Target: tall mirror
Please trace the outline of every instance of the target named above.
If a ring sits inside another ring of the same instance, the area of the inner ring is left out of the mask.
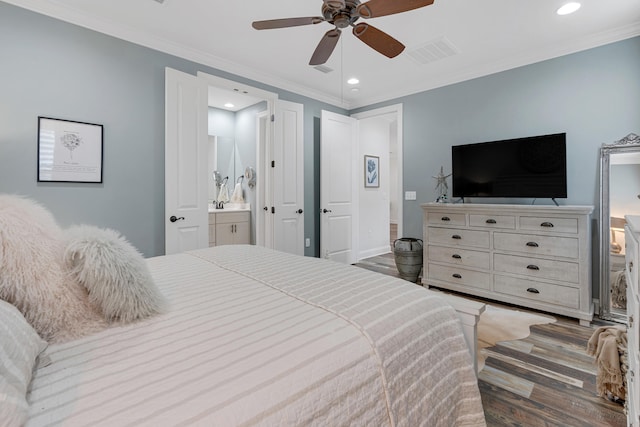
[[[604,319],[625,322],[626,318],[626,289],[627,285],[624,272],[625,268],[625,248],[624,235],[625,215],[640,215],[640,137],[633,133],[620,140],[610,144],[603,144],[600,150],[600,231],[600,317]]]

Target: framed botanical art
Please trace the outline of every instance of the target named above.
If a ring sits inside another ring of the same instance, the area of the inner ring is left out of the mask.
[[[103,129],[103,125],[44,117],[38,117],[38,182],[69,182],[102,183]]]
[[[364,155],[364,184],[365,188],[375,188],[379,187],[379,157],[368,155]]]

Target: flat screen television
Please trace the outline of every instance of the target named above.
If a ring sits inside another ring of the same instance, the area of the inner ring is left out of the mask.
[[[452,191],[453,197],[552,198],[567,198],[566,159],[566,133],[554,134],[471,144],[452,146]]]

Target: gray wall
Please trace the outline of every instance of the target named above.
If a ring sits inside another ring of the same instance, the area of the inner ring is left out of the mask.
[[[304,104],[305,172],[305,212],[316,211],[313,188],[317,177],[314,161],[314,118],[319,117],[322,109],[345,114],[346,110],[133,44],[0,2],[0,129],[0,193],[19,194],[34,198],[51,210],[62,226],[83,223],[116,229],[126,236],[145,256],[162,255],[164,251],[164,81],[165,66],[193,74],[201,71],[277,93],[281,99]],[[44,116],[100,124],[104,125],[103,184],[36,183],[37,116]],[[304,233],[314,241],[308,255],[314,255],[316,217],[308,214]]]
[[[0,50],[2,57],[0,82],[0,192],[24,194],[40,201],[51,210],[63,226],[75,223],[87,223],[118,229],[148,257],[164,253],[164,68],[169,67],[193,74],[202,71],[278,93],[280,98],[304,104],[305,174],[305,234],[312,242],[305,255],[318,255],[319,116],[322,109],[345,114],[349,112],[327,104],[97,33],[0,2]],[[417,191],[417,201],[404,201],[404,229],[407,236],[421,236],[421,215],[419,204],[435,199],[433,175],[443,166],[450,170],[450,145],[559,132],[567,132],[568,158],[568,198],[561,204],[586,204],[598,207],[598,150],[601,144],[612,142],[631,132],[640,133],[640,36],[628,40],[528,66],[362,108],[350,113],[398,103],[403,103],[404,119],[404,189]],[[103,124],[105,133],[104,184],[36,183],[36,136],[38,115]],[[531,204],[532,200],[507,200]]]

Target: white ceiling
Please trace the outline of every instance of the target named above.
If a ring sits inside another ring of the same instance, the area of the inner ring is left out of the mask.
[[[208,106],[235,112],[243,109],[263,101],[264,99],[251,96],[236,90],[231,90],[210,86],[208,87]],[[162,0],[154,0],[158,2]],[[227,105],[231,103],[231,107]]]
[[[572,15],[558,16],[554,11],[569,0],[436,0],[433,5],[400,14],[366,20],[370,24],[391,35],[406,45],[406,50],[393,60],[384,57],[363,43],[345,29],[333,54],[325,65],[334,71],[325,74],[308,65],[312,53],[325,32],[332,28],[328,23],[283,29],[256,31],[251,26],[251,21],[293,17],[321,16],[322,0],[166,0],[162,3],[151,0],[4,0],[4,1],[241,76],[349,109],[427,90],[640,35],[640,0],[581,0],[582,8]],[[411,58],[410,52],[434,44],[454,50],[452,55],[421,65]],[[354,76],[360,79],[356,93],[345,81]]]

